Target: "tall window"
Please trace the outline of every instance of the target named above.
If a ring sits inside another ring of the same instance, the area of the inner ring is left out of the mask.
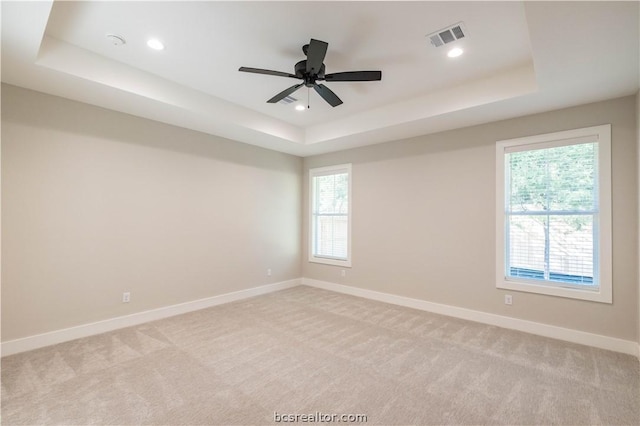
[[[607,125],[498,142],[497,147],[497,287],[502,288],[611,303],[611,194],[610,126]]]
[[[350,218],[351,174],[351,164],[310,169],[310,250],[309,261],[336,265],[351,266]]]

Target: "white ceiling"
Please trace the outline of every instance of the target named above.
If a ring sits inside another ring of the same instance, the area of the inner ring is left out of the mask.
[[[260,146],[302,156],[382,142],[636,93],[639,87],[639,2],[250,2],[165,2],[159,1],[3,2],[2,7],[2,81],[20,86]],[[240,66],[264,68],[293,73],[293,65],[304,58],[301,48],[311,37],[328,42],[327,73],[356,70],[383,70],[382,82],[325,82],[345,103],[333,109],[314,92],[303,88],[292,95],[312,108],[299,112],[290,105],[265,103],[273,95],[298,82],[293,79],[237,72]],[[430,46],[426,35],[462,20],[468,37],[441,48]],[[145,45],[150,36],[162,40],[167,48],[158,53]],[[117,33],[128,41],[122,46],[113,46],[104,35]],[[445,53],[454,45],[465,50],[465,54],[452,60]]]

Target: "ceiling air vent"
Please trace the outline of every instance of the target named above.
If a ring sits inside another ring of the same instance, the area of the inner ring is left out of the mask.
[[[297,101],[298,99],[295,98],[289,95],[290,96],[287,96],[280,101],[280,103],[285,104],[290,104]]]
[[[428,35],[427,36],[434,47],[439,47],[444,45],[466,37],[467,33],[463,23],[459,21],[459,23],[453,25]]]

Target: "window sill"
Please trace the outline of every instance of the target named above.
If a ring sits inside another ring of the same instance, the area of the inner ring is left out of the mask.
[[[325,264],[329,265],[345,267],[350,268],[351,266],[351,261],[349,260],[343,260],[335,259],[310,256],[309,258],[309,262],[314,263]]]
[[[508,280],[504,279],[498,281],[496,287],[500,289],[504,289],[546,295],[597,302],[612,304],[612,298],[611,292],[604,292],[602,287],[597,291],[584,290],[577,288],[559,287],[548,285]]]

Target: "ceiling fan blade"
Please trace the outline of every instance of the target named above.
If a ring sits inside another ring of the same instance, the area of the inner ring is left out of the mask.
[[[276,103],[293,93],[301,87],[305,83],[301,83],[296,85],[292,86],[276,95],[267,101],[267,103]]]
[[[341,72],[329,74],[325,75],[324,79],[327,81],[340,81],[344,82],[359,81],[377,81],[381,80],[382,76],[382,71],[350,71],[348,72]]]
[[[341,99],[332,91],[329,88],[322,84],[314,84],[314,88],[317,93],[328,103],[333,107],[335,107],[343,103]]]
[[[300,78],[292,74],[288,73],[270,70],[254,68],[246,67],[240,67],[238,71],[260,74],[285,77],[298,78]]]
[[[317,74],[320,70],[324,60],[328,47],[328,43],[319,40],[311,39],[308,48],[307,53],[306,72],[313,74]]]

